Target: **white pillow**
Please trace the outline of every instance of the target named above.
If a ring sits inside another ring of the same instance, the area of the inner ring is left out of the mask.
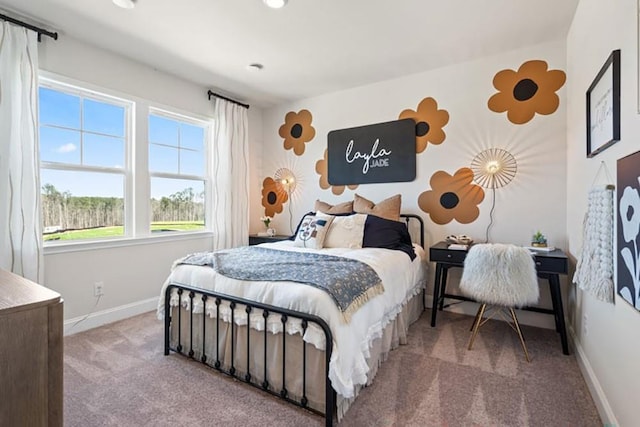
[[[335,216],[324,241],[324,247],[329,248],[362,248],[365,222],[367,217],[367,214],[356,214],[347,216]]]
[[[307,214],[301,222],[293,246],[317,249],[321,249],[323,246],[327,232],[334,217],[331,215],[327,215],[319,212],[314,215],[312,214]]]

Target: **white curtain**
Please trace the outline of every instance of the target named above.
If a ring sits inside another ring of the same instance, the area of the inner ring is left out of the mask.
[[[248,241],[249,216],[248,197],[248,113],[246,108],[225,100],[217,98],[214,101],[214,128],[212,157],[213,171],[213,215],[214,249],[224,249],[247,245]]]
[[[36,33],[21,27],[0,21],[0,268],[8,270],[36,282],[42,282],[42,250],[39,169],[39,152],[37,138],[37,76],[38,70],[37,37]]]

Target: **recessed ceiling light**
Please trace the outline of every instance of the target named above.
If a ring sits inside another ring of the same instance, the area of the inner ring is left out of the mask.
[[[252,63],[246,66],[247,70],[252,71],[259,71],[263,69],[264,67],[262,64],[258,63]]]
[[[114,4],[122,8],[126,9],[130,9],[134,8],[136,0],[112,0]]]
[[[284,7],[287,3],[288,0],[263,0],[264,3],[269,7],[278,9]]]

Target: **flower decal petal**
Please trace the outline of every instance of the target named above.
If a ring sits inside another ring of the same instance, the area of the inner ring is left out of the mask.
[[[445,140],[446,136],[443,127],[449,122],[449,113],[445,110],[439,110],[436,102],[433,98],[427,97],[420,102],[416,111],[409,109],[402,111],[399,116],[399,119],[413,118],[416,124],[416,152],[420,153],[424,151],[429,143],[436,145],[440,144]]]
[[[433,174],[430,181],[431,189],[420,194],[418,201],[419,208],[429,214],[432,221],[441,225],[446,224],[454,220],[463,224],[468,224],[478,218],[480,212],[477,205],[484,200],[484,191],[480,186],[473,184],[473,171],[467,167],[457,170],[453,176],[443,171],[439,171]]]
[[[284,138],[284,148],[287,150],[293,149],[294,153],[299,156],[303,154],[305,150],[305,143],[311,141],[315,136],[315,128],[311,125],[312,119],[312,115],[308,110],[304,109],[296,113],[292,111],[287,113],[285,117],[285,123],[280,126],[279,131],[280,137]]]
[[[288,201],[288,194],[270,177],[266,177],[263,182],[262,195],[262,204],[265,209],[265,216],[273,218],[276,213],[281,213],[283,210],[283,204]]]
[[[531,60],[522,64],[517,71],[507,69],[499,72],[494,76],[493,83],[498,92],[490,97],[488,101],[488,108],[492,111],[499,113],[507,112],[507,119],[514,124],[523,124],[528,122],[537,114],[548,115],[554,113],[559,105],[559,97],[555,92],[563,86],[566,80],[566,74],[561,70],[548,70],[548,64],[541,60]]]
[[[327,158],[329,150],[325,149],[323,159],[317,161],[315,168],[316,172],[320,175],[319,184],[322,189],[326,189],[331,188],[332,193],[336,195],[341,195],[345,190],[345,185],[335,186],[329,185],[328,178],[328,162]],[[354,190],[358,188],[358,185],[348,185],[348,189]]]
[[[624,239],[627,243],[635,240],[640,232],[640,195],[637,189],[627,186],[624,190],[619,203],[619,211],[621,220]]]

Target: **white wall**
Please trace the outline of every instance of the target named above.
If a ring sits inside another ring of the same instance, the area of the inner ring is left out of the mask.
[[[581,0],[567,40],[567,59],[569,79],[567,90],[568,107],[567,112],[567,160],[568,182],[567,226],[570,252],[578,257],[582,243],[582,219],[586,210],[588,192],[594,182],[600,163],[604,162],[615,184],[617,160],[640,149],[638,138],[640,131],[640,117],[638,113],[638,68],[637,9],[636,0]],[[571,313],[578,354],[604,420],[615,425],[630,426],[638,424],[638,399],[640,389],[640,313],[616,295],[615,305],[600,302],[587,293],[577,290],[571,296]],[[586,132],[585,92],[610,54],[614,49],[621,49],[621,140],[592,159],[585,156]],[[607,180],[601,176],[596,182],[603,183]],[[587,328],[583,325],[586,316]]]
[[[90,317],[73,328],[72,332],[148,310],[155,307],[155,300],[174,260],[183,255],[212,248],[211,233],[203,233],[187,238],[168,239],[164,236],[160,239],[148,238],[118,247],[83,249],[66,252],[45,250],[45,276],[43,284],[61,293],[65,302],[66,330],[78,320],[94,312]],[[40,69],[47,72],[145,100],[157,105],[200,116],[212,117],[212,103],[207,100],[207,88],[155,70],[142,64],[63,35],[57,42],[44,37],[39,46]],[[252,107],[249,111],[250,126],[249,130],[252,176],[260,169],[260,154],[261,112],[259,108]],[[93,284],[98,281],[104,282],[104,295],[96,306],[96,299],[93,295]],[[258,190],[252,189],[252,195]]]
[[[565,41],[557,41],[418,74],[279,106],[265,110],[263,124],[264,154],[264,176],[271,175],[279,167],[288,166],[296,173],[298,184],[292,206],[294,228],[301,216],[312,209],[317,198],[331,203],[350,200],[355,192],[375,202],[397,193],[402,193],[402,211],[420,214],[424,218],[427,230],[426,241],[427,246],[441,240],[447,235],[464,233],[480,241],[484,241],[491,205],[491,196],[489,191],[480,206],[480,216],[475,222],[465,225],[454,221],[445,225],[437,225],[418,207],[417,200],[420,193],[430,189],[429,181],[434,171],[443,170],[450,174],[462,167],[468,167],[474,156],[484,149],[494,147],[506,149],[514,155],[518,164],[517,175],[512,183],[496,191],[496,206],[490,240],[529,245],[531,235],[538,229],[544,232],[553,246],[566,247],[566,152],[565,139],[566,125],[564,87],[558,92],[562,103],[554,114],[534,117],[528,124],[515,125],[508,121],[505,114],[498,114],[487,109],[487,101],[496,92],[492,83],[494,75],[503,68],[516,69],[525,61],[539,59],[547,61],[550,69],[565,69]],[[327,133],[332,130],[396,120],[403,109],[415,109],[424,97],[432,97],[438,102],[438,108],[447,110],[451,117],[445,128],[446,138],[441,145],[429,145],[425,151],[417,155],[417,178],[414,182],[361,185],[354,191],[348,189],[339,197],[319,187],[319,176],[315,171],[315,162],[322,159],[327,143]],[[312,114],[316,134],[301,157],[283,148],[283,139],[277,134],[287,112],[308,109]],[[554,326],[553,317],[525,312],[523,321],[549,327]],[[289,215],[286,209],[274,219],[276,229],[283,234],[289,231]],[[252,218],[264,215],[261,197],[251,199]],[[542,303],[550,308],[549,296],[544,291]],[[452,280],[454,284],[458,271],[452,270]]]

